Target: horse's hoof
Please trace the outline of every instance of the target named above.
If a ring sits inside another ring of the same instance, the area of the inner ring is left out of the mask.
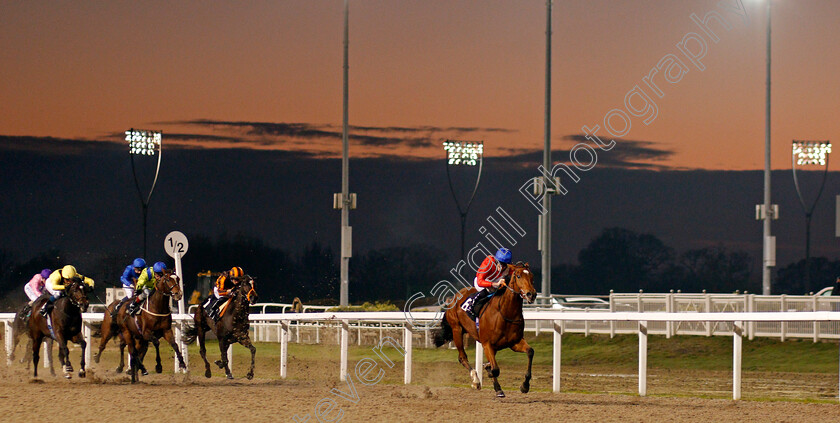
[[[246,375],[246,379],[251,380],[252,380],[254,376],[253,373],[249,373]]]
[[[520,387],[521,394],[522,393],[528,393],[530,389],[530,387],[529,383],[523,383]]]
[[[207,378],[211,378],[211,372],[208,368],[205,372],[205,377]]]
[[[233,374],[227,374],[226,377],[227,379],[232,380],[235,378],[231,375]]]
[[[141,373],[144,376],[148,376],[149,374],[147,370],[142,368]]]
[[[163,367],[162,369],[162,365],[158,364],[155,368],[155,372],[159,374],[162,373]]]
[[[80,370],[78,374],[78,375],[80,378],[84,378],[86,377],[86,373],[85,370]]]
[[[221,360],[217,360],[213,363],[215,364],[221,369],[225,368],[224,367],[224,365]]]
[[[97,364],[98,364],[100,360],[100,356],[98,355],[96,355],[92,358],[94,359],[94,363]]]
[[[477,383],[472,383],[472,388],[477,390],[481,390],[481,384],[476,382]]]
[[[501,390],[497,390],[499,391],[496,391],[496,397],[499,398],[503,398],[505,397],[505,393]]]
[[[117,367],[115,370],[116,373],[122,373],[124,369],[124,367],[120,366],[121,367]]]
[[[65,373],[64,377],[67,379],[71,379],[72,378],[72,374],[68,373]]]

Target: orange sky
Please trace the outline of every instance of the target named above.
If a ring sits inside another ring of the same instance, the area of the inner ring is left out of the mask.
[[[278,122],[313,124],[341,129],[342,1],[336,0],[242,2],[5,2],[0,13],[0,96],[0,135],[23,135],[97,139],[135,127],[226,136],[219,128],[167,123],[208,119],[232,122]],[[606,111],[623,105],[625,96],[667,54],[677,54],[691,69],[678,83],[664,86],[664,98],[655,98],[659,116],[647,126],[635,117],[627,139],[648,141],[675,154],[661,164],[674,167],[717,169],[763,169],[766,12],[762,1],[742,0],[749,23],[715,5],[717,0],[556,0],[554,9],[552,133],[555,147],[570,148],[562,136],[580,133],[582,126],[600,124]],[[369,127],[496,128],[505,131],[426,130],[429,138],[461,137],[485,140],[488,155],[510,154],[507,149],[542,149],[543,138],[545,1],[399,1],[351,0],[350,83],[350,124]],[[838,51],[840,3],[830,0],[775,0],[773,15],[773,168],[789,168],[791,139],[836,139],[840,129],[835,113],[840,109],[840,58]],[[675,47],[687,32],[702,32],[689,18],[692,12],[701,16],[715,9],[732,25],[729,32],[718,27],[719,43],[709,42],[702,73]],[[443,156],[440,146],[354,146],[351,155],[396,154],[421,157]],[[331,138],[319,140],[291,136],[278,144],[266,143],[258,148],[304,149],[339,154],[340,142]],[[739,0],[723,0],[736,7]]]

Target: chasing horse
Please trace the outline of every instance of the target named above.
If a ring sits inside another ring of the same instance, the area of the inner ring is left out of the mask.
[[[464,333],[482,344],[487,361],[484,368],[492,379],[497,397],[506,397],[497,380],[500,372],[495,356],[498,351],[508,348],[514,351],[527,354],[528,362],[525,378],[520,388],[521,393],[529,392],[534,351],[524,339],[524,331],[523,302],[533,303],[537,295],[533,283],[533,275],[527,263],[519,262],[511,264],[511,251],[501,247],[495,256],[488,256],[479,268],[474,287],[462,289],[450,308],[446,310],[439,329],[435,335],[435,345],[439,347],[452,340],[458,351],[459,361],[470,374],[473,388],[482,389],[476,370],[470,366],[464,347]],[[486,303],[482,307],[480,303],[483,299]]]
[[[86,374],[85,369],[85,355],[86,343],[81,333],[82,325],[82,313],[86,311],[89,305],[87,294],[91,290],[95,281],[78,274],[73,266],[68,265],[52,273],[46,283],[46,287],[52,296],[45,295],[34,303],[28,325],[30,337],[32,341],[32,357],[35,377],[37,377],[40,345],[44,338],[51,338],[55,340],[59,349],[59,362],[63,366],[65,377],[71,379],[73,368],[70,362],[67,341],[69,340],[80,345],[81,351],[81,360],[78,375],[83,378]]]
[[[109,322],[107,335],[105,322],[103,319],[103,333],[101,338],[99,350],[95,358],[97,362],[108,340],[114,333],[118,333],[121,340],[128,348],[130,356],[129,366],[132,383],[136,382],[138,369],[147,374],[142,364],[149,343],[157,337],[163,337],[170,345],[174,351],[181,369],[187,369],[182,355],[175,341],[172,329],[172,312],[170,306],[170,298],[177,301],[183,296],[178,280],[162,262],[156,262],[154,266],[144,270],[144,275],[148,273],[152,275],[138,280],[137,289],[144,292],[137,296],[137,301],[128,305],[120,304],[116,314],[116,318]]]
[[[217,318],[211,318],[205,307],[198,307],[194,316],[194,322],[195,326],[187,330],[187,342],[191,343],[197,338],[199,343],[200,354],[205,364],[205,377],[210,378],[212,374],[209,362],[206,357],[205,338],[205,332],[212,330],[218,340],[221,354],[221,359],[214,362],[218,367],[224,369],[227,379],[233,379],[228,363],[227,356],[228,347],[237,342],[250,350],[251,354],[251,363],[246,378],[250,380],[254,375],[255,357],[256,349],[251,342],[249,335],[249,306],[257,302],[257,297],[254,279],[245,274],[233,287],[228,299],[218,306]]]

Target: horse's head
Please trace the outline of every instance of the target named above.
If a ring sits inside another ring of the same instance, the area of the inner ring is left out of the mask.
[[[520,261],[513,265],[509,265],[510,273],[511,271],[510,281],[508,285],[513,293],[517,294],[530,304],[535,301],[537,294],[533,284],[533,274],[528,263],[524,263]]]
[[[258,296],[255,288],[255,280],[248,275],[244,275],[241,280],[238,284],[235,290],[236,295],[245,297],[250,305],[256,304]]]
[[[65,283],[65,294],[72,304],[78,307],[82,312],[86,312],[89,305],[89,301],[87,297],[87,293],[90,287],[84,283],[80,278],[74,278]]]
[[[176,275],[173,275],[172,270],[166,269],[161,276],[156,276],[158,279],[155,285],[155,289],[177,301],[181,299],[183,295],[181,288]]]

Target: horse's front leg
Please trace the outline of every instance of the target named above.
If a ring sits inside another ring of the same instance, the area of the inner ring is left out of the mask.
[[[521,393],[528,393],[530,389],[530,382],[532,375],[532,364],[534,353],[534,349],[524,340],[526,339],[521,339],[518,343],[511,347],[511,350],[522,353],[526,353],[528,358],[528,362],[527,371],[525,375],[525,378],[520,388]]]
[[[127,346],[125,341],[120,337],[119,338],[119,343],[120,359],[119,364],[115,371],[119,374],[120,373],[122,373],[125,368],[125,359],[124,361],[126,346]]]
[[[496,392],[496,396],[500,398],[506,397],[499,384],[497,379],[500,373],[498,365],[495,357],[496,351],[489,343],[483,344],[485,355],[488,361],[485,365],[485,369],[493,380],[494,388]]]
[[[221,359],[215,362],[222,369],[224,369],[227,379],[234,379],[228,365],[228,356],[227,352],[231,344],[226,337],[221,337],[219,340],[219,346],[221,354]]]
[[[86,364],[85,353],[87,345],[83,335],[79,333],[71,340],[75,343],[79,344],[81,352],[80,371],[79,369],[78,375],[81,379],[86,377]]]
[[[251,353],[251,363],[249,371],[246,375],[246,378],[249,380],[253,379],[254,374],[255,360],[256,348],[252,343],[249,337],[247,331],[245,335],[239,338],[239,343],[249,349]]]
[[[39,333],[33,338],[31,353],[32,351],[32,356],[34,371],[34,377],[38,377],[38,367],[40,355],[40,349],[43,336]]]
[[[58,339],[56,341],[59,346],[59,359],[63,366],[65,375],[64,375],[66,379],[71,379],[72,377],[73,368],[69,358],[69,349],[67,346],[67,340],[61,334],[57,334]]]
[[[155,349],[156,353],[156,361],[155,372],[159,374],[162,373],[162,368],[160,352],[159,350],[160,344],[158,337],[157,337],[153,335],[151,339],[151,341]]]
[[[171,347],[174,351],[178,360],[179,368],[186,370],[186,365],[183,358],[182,354],[176,342],[175,343],[174,335],[171,329],[164,332],[163,335],[164,339],[169,343]],[[158,362],[159,364],[159,357]]]

